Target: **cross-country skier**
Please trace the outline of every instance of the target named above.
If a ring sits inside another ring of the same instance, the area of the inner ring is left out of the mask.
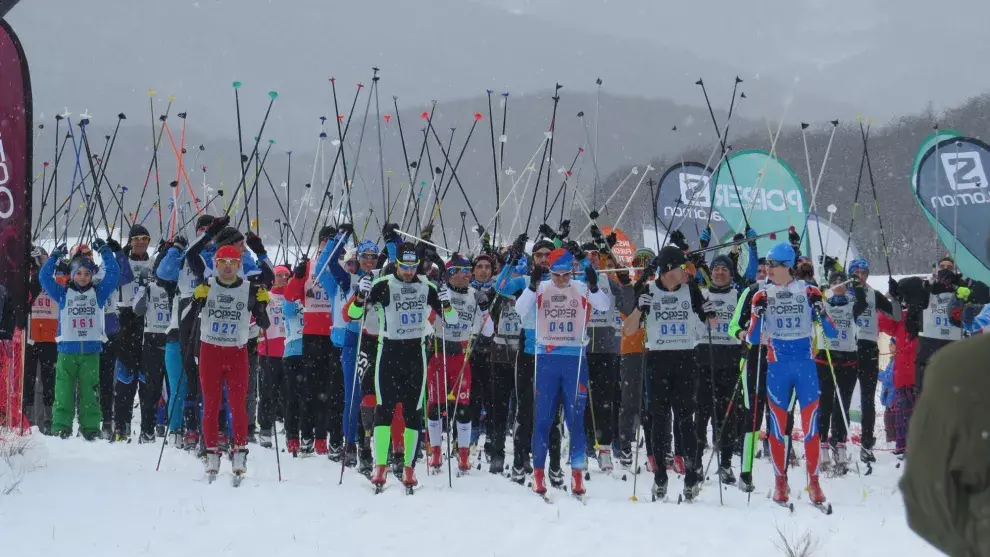
[[[39,272],[49,258],[44,249],[34,245],[32,252],[29,291],[31,302],[31,310],[29,318],[27,346],[24,355],[24,373],[22,403],[23,415],[33,422],[35,418],[35,389],[36,377],[40,374],[43,406],[38,426],[42,434],[51,436],[52,413],[55,397],[56,362],[58,354],[56,341],[59,309],[58,305],[42,288],[39,279]]]
[[[260,395],[258,416],[259,428],[258,442],[264,448],[271,448],[276,418],[280,416],[284,418],[285,394],[283,387],[286,380],[283,364],[286,336],[286,328],[283,315],[284,288],[292,274],[287,266],[276,266],[274,269],[275,279],[273,287],[269,292],[270,300],[266,307],[269,317],[270,327],[261,334],[258,343],[259,367],[259,389]]]
[[[618,433],[620,453],[619,460],[623,468],[630,469],[633,464],[633,447],[640,424],[645,432],[645,441],[648,457],[653,456],[649,422],[644,403],[643,377],[645,370],[645,329],[638,327],[633,330],[627,331],[624,324],[636,307],[636,287],[631,281],[630,277],[620,274],[619,278],[623,289],[622,305],[617,308],[623,321],[620,368],[621,382],[621,400],[619,416]],[[656,255],[651,249],[641,248],[634,253],[633,267],[646,269]],[[637,273],[636,284],[643,285],[656,277],[644,276],[645,270]]]
[[[541,494],[546,493],[545,472],[550,430],[561,401],[570,436],[570,462],[572,470],[571,492],[576,495],[584,495],[583,474],[587,464],[583,419],[588,387],[588,365],[586,356],[587,328],[592,308],[606,312],[612,300],[598,287],[598,274],[593,268],[586,268],[585,283],[573,280],[574,255],[568,249],[558,248],[549,253],[550,280],[543,280],[543,268],[536,266],[531,274],[528,287],[516,300],[516,310],[524,320],[528,314],[534,314],[535,350],[533,463],[534,467],[533,490]]]
[[[700,290],[693,281],[685,282],[687,258],[677,246],[665,246],[644,273],[648,276],[658,271],[658,280],[648,282],[638,297],[637,307],[624,323],[625,332],[632,333],[645,320],[647,354],[645,388],[649,398],[648,407],[652,429],[652,443],[655,456],[653,494],[656,499],[664,499],[667,491],[667,471],[664,462],[663,424],[673,408],[674,416],[674,427],[679,429],[685,459],[684,498],[692,501],[700,491],[700,473],[701,465],[698,453],[698,441],[693,420],[696,403],[695,392],[698,372],[694,345],[696,336],[693,317],[713,327],[717,322],[713,305],[705,300]]]
[[[427,410],[430,451],[429,465],[436,470],[441,466],[441,441],[442,433],[441,410],[447,415],[452,410],[457,431],[458,469],[463,473],[470,469],[472,373],[468,355],[478,334],[489,338],[495,331],[488,312],[488,297],[470,286],[472,266],[470,260],[454,252],[446,265],[444,281],[450,297],[450,304],[458,315],[451,323],[446,319],[438,319],[433,323],[435,347],[427,369]]]
[[[268,291],[238,276],[242,259],[241,250],[231,245],[226,245],[216,250],[214,274],[207,282],[196,287],[193,295],[202,305],[200,316],[200,353],[199,358],[203,403],[203,438],[207,453],[206,472],[211,479],[219,472],[220,456],[218,419],[225,386],[232,419],[233,445],[231,452],[233,473],[240,478],[246,471],[248,421],[247,412],[248,382],[249,378],[247,345],[252,314],[260,329],[268,329],[269,322],[266,306],[269,300]]]
[[[788,243],[780,243],[771,248],[766,257],[769,282],[766,288],[753,295],[751,322],[748,335],[750,344],[758,344],[761,337],[767,338],[767,390],[769,413],[769,432],[771,452],[776,478],[773,500],[780,504],[788,503],[790,490],[787,482],[788,444],[785,433],[790,398],[793,391],[800,406],[808,477],[808,491],[810,500],[817,505],[825,504],[825,497],[819,482],[819,435],[817,423],[817,414],[819,406],[819,388],[817,372],[812,356],[813,325],[819,320],[827,338],[835,338],[838,332],[825,311],[823,298],[817,287],[793,278],[792,272],[796,259],[794,249]]]
[[[855,280],[854,293],[856,298],[865,301],[866,306],[862,314],[856,318],[858,362],[857,372],[860,388],[862,415],[862,432],[860,457],[863,462],[876,462],[873,450],[876,441],[874,431],[876,412],[875,394],[879,370],[878,325],[879,316],[883,315],[895,321],[901,320],[902,311],[897,294],[897,282],[892,277],[888,279],[889,299],[868,285],[867,281],[870,271],[868,263],[865,259],[855,259],[849,263],[848,270],[850,277]]]
[[[87,441],[95,440],[100,434],[99,375],[99,355],[105,342],[103,312],[104,305],[116,288],[119,277],[119,267],[111,249],[104,240],[98,239],[93,242],[103,261],[104,275],[98,285],[92,281],[98,269],[90,258],[80,255],[70,261],[69,282],[64,286],[57,282],[54,275],[56,264],[63,254],[57,248],[39,272],[40,285],[59,306],[58,351],[52,431],[64,439],[72,435],[72,423],[78,402],[80,432]]]
[[[348,307],[348,315],[353,319],[360,319],[369,306],[375,311],[380,324],[379,343],[375,373],[377,404],[375,410],[374,444],[376,465],[371,481],[379,490],[384,486],[392,420],[396,404],[401,402],[406,425],[404,435],[405,458],[402,482],[409,491],[418,484],[412,464],[414,459],[423,417],[422,401],[426,384],[426,356],[424,339],[430,332],[429,321],[431,309],[452,325],[457,323],[457,312],[450,304],[451,296],[446,287],[438,288],[417,273],[420,266],[420,254],[414,244],[404,243],[397,247],[396,270],[372,282],[368,274],[360,280],[358,296]]]
[[[313,449],[311,443],[304,449],[300,441],[302,435],[309,435],[313,428],[313,418],[309,408],[312,395],[307,374],[302,361],[303,350],[304,308],[302,300],[290,301],[283,297],[281,310],[285,331],[284,347],[282,364],[284,377],[285,417],[284,424],[286,440],[286,451],[294,456],[312,453]],[[305,261],[299,266],[305,270]]]
[[[345,466],[354,467],[357,463],[357,435],[361,394],[357,386],[358,377],[357,373],[358,341],[360,334],[360,322],[345,320],[344,308],[348,301],[356,292],[360,278],[373,272],[379,261],[379,247],[371,240],[363,240],[358,245],[354,253],[356,261],[347,258],[344,267],[338,259],[328,259],[327,270],[320,275],[321,286],[331,296],[333,309],[333,321],[331,335],[331,340],[340,350],[340,364],[343,374],[343,386],[344,400],[342,416],[342,424]],[[344,246],[353,234],[351,226],[346,223],[340,226],[335,242]],[[333,244],[329,244],[323,250],[332,249]],[[339,444],[342,440],[333,440],[332,444]]]
[[[472,433],[472,445],[476,444],[483,429],[487,435],[484,449],[493,471],[497,466],[499,474],[504,466],[504,457],[500,463],[493,462],[492,453],[492,436],[488,429],[490,422],[487,418],[492,403],[491,354],[492,336],[477,335],[474,339],[469,356],[473,383],[477,387],[473,390],[471,398]],[[470,287],[486,297],[489,307],[494,302],[495,296],[493,279],[495,275],[495,258],[486,251],[472,259],[471,279]],[[490,247],[486,234],[483,240],[484,249],[489,251]],[[486,419],[482,425],[483,414]]]
[[[516,363],[520,348],[522,331],[522,322],[515,308],[515,296],[499,294],[495,298],[490,311],[495,323],[495,332],[491,348],[490,395],[488,401],[486,424],[486,431],[489,442],[490,473],[502,474],[504,468],[505,450],[505,441],[508,427],[510,400],[516,387]],[[495,282],[494,288],[497,293],[507,281],[528,274],[528,262],[523,256],[514,267],[506,263]],[[507,254],[504,260],[509,261],[512,256]],[[516,447],[516,452],[521,453],[520,449]]]
[[[912,323],[907,324],[912,330],[917,328],[919,340],[915,361],[916,369],[916,385],[920,392],[924,386],[925,368],[930,358],[941,348],[962,338],[962,328],[953,323],[952,315],[964,304],[971,294],[971,290],[964,285],[962,274],[958,273],[951,257],[945,256],[939,262],[933,276],[924,282],[924,292],[904,299],[904,303],[908,306],[908,318]]]
[[[832,270],[828,280],[829,288],[824,294],[826,311],[837,331],[835,338],[827,338],[819,334],[817,341],[818,351],[815,356],[820,390],[820,403],[817,422],[821,445],[821,462],[823,470],[831,469],[836,475],[844,475],[848,470],[848,460],[846,450],[847,431],[846,424],[849,418],[849,406],[856,383],[858,362],[856,342],[857,334],[857,322],[863,315],[866,309],[866,297],[857,297],[850,292],[847,275],[843,272]],[[833,460],[829,463],[829,452]]]

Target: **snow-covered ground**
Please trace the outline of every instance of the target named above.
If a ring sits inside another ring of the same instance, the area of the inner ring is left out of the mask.
[[[12,459],[15,468],[25,472],[11,494],[0,493],[0,538],[4,555],[140,556],[235,555],[240,557],[290,555],[414,555],[541,556],[623,555],[758,556],[782,555],[777,528],[793,539],[808,533],[818,542],[817,556],[935,556],[939,554],[908,530],[896,482],[901,474],[891,454],[880,454],[873,476],[824,479],[824,488],[836,512],[828,517],[807,504],[802,469],[791,470],[796,512],[792,515],[766,498],[773,476],[767,460],[756,464],[757,489],[750,502],[737,488],[725,488],[720,506],[717,483],[709,483],[695,504],[650,503],[649,475],[639,475],[638,502],[630,501],[634,483],[592,471],[586,507],[563,492],[552,490],[553,504],[548,505],[525,488],[478,470],[448,485],[447,473],[430,477],[421,465],[417,471],[422,488],[407,496],[390,475],[389,489],[376,497],[364,477],[349,469],[338,486],[340,467],[324,458],[295,459],[281,455],[283,482],[278,481],[275,451],[251,447],[248,476],[240,488],[230,486],[229,463],[225,461],[220,478],[212,485],[205,483],[199,459],[167,446],[160,471],[154,470],[161,445],[86,443],[79,438],[64,440],[43,437],[35,431],[26,454]],[[0,458],[0,489],[9,483],[10,467]],[[671,477],[671,494],[679,492],[683,483]]]

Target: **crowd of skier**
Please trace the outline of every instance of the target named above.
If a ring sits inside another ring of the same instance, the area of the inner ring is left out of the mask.
[[[78,408],[78,435],[89,441],[152,443],[164,436],[169,446],[197,454],[212,482],[228,454],[236,483],[246,472],[249,447],[279,450],[277,433],[291,456],[319,455],[361,472],[381,491],[390,468],[409,492],[417,485],[415,466],[421,458],[432,472],[450,459],[461,475],[483,465],[541,494],[566,485],[565,462],[570,465],[570,492],[582,497],[590,461],[606,474],[617,466],[638,473],[640,446],[644,444],[654,499],[667,498],[668,470],[684,477],[683,500],[696,499],[707,475],[703,453],[710,448],[719,482],[754,492],[753,465],[759,451],[769,456],[775,473],[774,502],[789,503],[788,471],[803,459],[810,501],[826,505],[820,476],[848,474],[856,457],[868,466],[875,461],[878,382],[887,408],[886,432],[897,456],[905,453],[908,421],[932,353],[990,324],[986,286],[963,278],[947,256],[924,278],[889,279],[887,295],[869,287],[870,264],[865,259],[812,261],[801,253],[795,229],[766,253],[757,253],[757,233],[750,228],[714,253],[709,229],[693,249],[676,230],[658,252],[640,248],[630,266],[622,267],[613,253],[616,238],[591,225],[591,242],[573,241],[566,220],[556,231],[544,224],[533,242],[524,234],[501,248],[483,236],[477,256],[450,253],[432,242],[429,228],[407,241],[393,223],[383,227],[379,243],[360,237],[349,222],[320,229],[317,258],[275,264],[259,236],[230,227],[230,218],[203,215],[195,223],[195,238],[162,239],[153,251],[150,231],[135,224],[124,246],[111,239],[32,253],[31,314],[25,370],[24,411],[44,434],[71,438]],[[862,428],[857,455],[852,455],[849,409],[857,382],[861,393]],[[879,333],[892,337],[891,369],[880,370]],[[803,455],[790,446],[795,422],[800,426]],[[40,378],[42,407],[35,408],[35,377]],[[136,396],[140,431],[131,432]]]

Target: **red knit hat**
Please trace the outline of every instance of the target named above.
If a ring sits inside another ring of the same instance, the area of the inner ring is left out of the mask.
[[[240,260],[242,256],[240,250],[236,247],[232,245],[226,245],[221,247],[216,251],[215,258],[218,259],[235,259]]]

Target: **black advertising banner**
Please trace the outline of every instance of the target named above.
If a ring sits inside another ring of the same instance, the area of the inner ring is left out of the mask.
[[[660,179],[657,197],[657,215],[662,227],[674,230],[680,229],[691,248],[697,248],[701,231],[710,223],[713,233],[713,245],[732,237],[734,231],[717,209],[712,208],[710,193],[712,170],[702,163],[692,162],[683,162],[674,165],[668,169]]]
[[[22,328],[26,324],[29,270],[28,266],[30,247],[30,180],[32,164],[32,98],[27,62],[19,40],[6,21],[0,19],[0,110],[0,284],[6,287],[9,293],[17,325]],[[1,1],[0,10],[9,8],[10,3]]]

